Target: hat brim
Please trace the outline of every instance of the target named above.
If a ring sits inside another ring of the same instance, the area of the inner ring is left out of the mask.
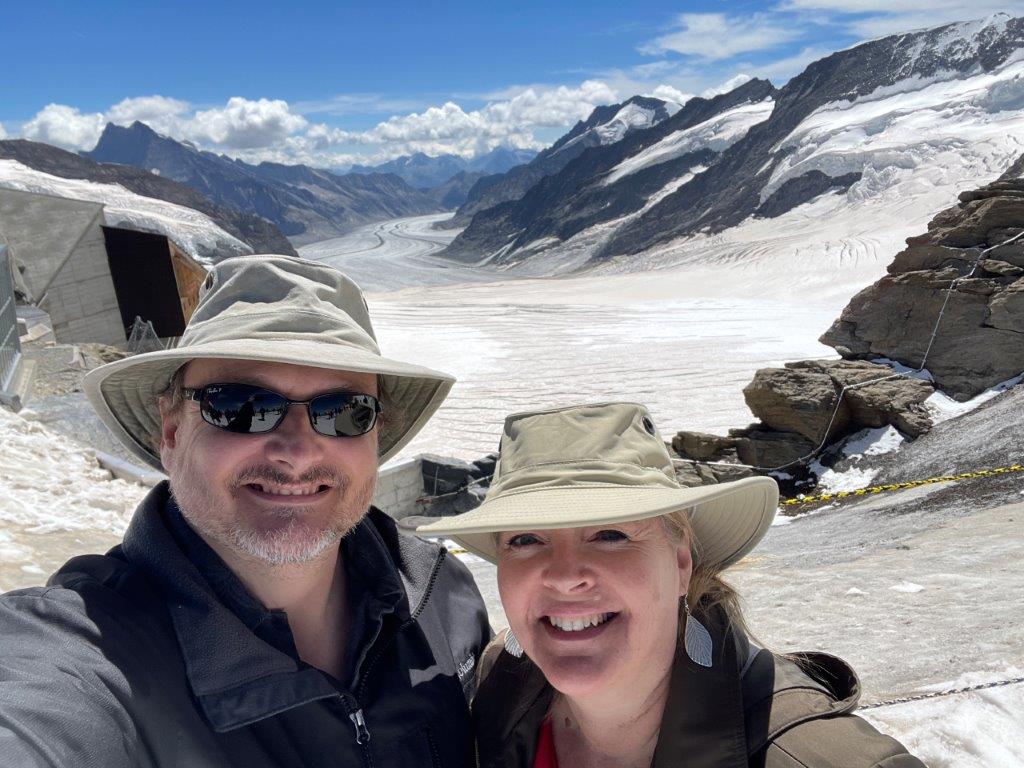
[[[385,415],[380,422],[378,438],[378,459],[382,464],[400,451],[422,427],[440,405],[456,381],[453,377],[430,369],[382,357],[368,350],[343,344],[296,339],[276,339],[259,341],[219,341],[182,348],[141,354],[101,366],[88,373],[83,382],[84,391],[103,422],[117,438],[139,458],[154,468],[163,469],[158,452],[161,422],[157,401],[177,369],[191,360],[217,358],[284,363],[308,367],[377,374],[384,377]]]
[[[516,530],[544,530],[629,522],[659,516],[691,507],[695,508],[691,518],[701,563],[709,563],[724,568],[736,562],[752,550],[771,526],[778,506],[778,485],[771,478],[755,477],[714,485],[680,488],[648,486],[602,485],[548,487],[509,493],[485,501],[478,507],[461,515],[443,518],[414,528],[417,536],[448,536],[470,551],[493,563],[497,561],[496,532]]]

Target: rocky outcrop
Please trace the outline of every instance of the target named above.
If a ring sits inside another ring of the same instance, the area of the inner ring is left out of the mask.
[[[1019,160],[1002,178],[982,188],[961,193],[959,204],[935,216],[924,235],[908,238],[907,247],[896,256],[886,276],[856,295],[821,340],[849,360],[887,357],[916,369],[924,364],[938,388],[959,399],[967,399],[1024,371],[1024,181],[1019,177],[1023,166]]]
[[[895,375],[890,367],[869,362],[840,360],[836,361],[801,361],[787,364],[783,369],[761,369],[744,391],[745,400],[754,415],[773,430],[795,432],[818,444],[866,428],[875,428],[891,424],[910,437],[917,437],[931,429],[931,421],[923,404],[935,389],[923,380]],[[850,387],[840,401],[840,394],[844,387]]]

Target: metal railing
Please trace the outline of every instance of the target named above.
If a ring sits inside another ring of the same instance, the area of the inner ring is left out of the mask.
[[[6,246],[0,244],[0,393],[7,393],[12,384],[21,354],[15,303],[14,289],[11,272],[11,263]]]

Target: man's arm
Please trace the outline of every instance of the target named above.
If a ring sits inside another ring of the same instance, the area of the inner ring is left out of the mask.
[[[87,612],[80,595],[70,589],[52,588],[17,591],[0,596],[0,767],[29,766],[127,768],[136,764],[133,758],[134,728],[123,704],[132,694],[125,678],[103,652],[104,639]]]

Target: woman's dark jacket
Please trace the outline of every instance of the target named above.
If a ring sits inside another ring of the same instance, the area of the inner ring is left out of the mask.
[[[299,660],[285,614],[261,607],[215,555],[181,520],[164,484],[150,493],[136,512],[122,544],[106,555],[75,557],[50,579],[48,586],[0,594],[0,766],[60,766],[70,768],[179,768],[418,767],[458,768],[473,762],[468,701],[474,682],[473,669],[490,635],[484,605],[467,569],[435,545],[398,535],[392,519],[373,509],[342,542],[352,616],[346,680],[337,680]]]
[[[697,666],[680,649],[672,668],[669,695],[651,768],[918,768],[925,767],[897,741],[882,734],[854,713],[860,693],[859,681],[851,668],[838,658],[818,652],[781,657],[751,646],[745,638],[722,632],[721,625],[708,625],[715,639],[715,663],[710,669]],[[518,660],[503,650],[499,637],[486,650],[472,714],[477,735],[478,765],[482,768],[532,768],[540,726],[552,702],[553,690],[527,656]]]

